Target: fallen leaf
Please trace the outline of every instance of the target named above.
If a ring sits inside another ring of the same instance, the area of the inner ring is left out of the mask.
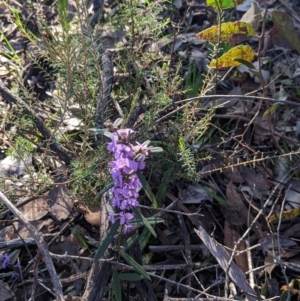
[[[299,223],[295,225],[294,225],[284,232],[283,236],[288,237],[293,236],[291,237],[300,238],[300,225]]]
[[[68,218],[73,208],[74,204],[74,198],[69,195],[69,193],[68,188],[64,185],[60,185],[55,187],[49,192],[48,198],[50,213],[56,220],[60,221],[64,220]]]
[[[34,200],[23,206],[19,208],[20,211],[24,216],[27,221],[35,221],[39,220],[49,213],[49,206],[47,200],[44,198],[39,198],[35,200]]]
[[[204,39],[212,43],[225,42],[230,42],[233,36],[235,35],[254,36],[255,32],[251,25],[245,22],[236,21],[234,22],[221,23],[221,27],[217,25],[204,30],[197,34],[195,36],[201,39]]]
[[[255,1],[253,1],[250,8],[249,9],[242,17],[240,20],[240,21],[245,22],[251,25],[254,30],[256,30],[259,28],[261,19],[262,19],[261,15],[260,8],[259,4]]]
[[[85,220],[94,226],[99,226],[100,224],[100,206],[98,205],[86,204],[88,205],[80,204],[79,204],[77,208],[77,210],[84,214],[84,218],[87,219]]]
[[[254,58],[254,51],[248,46],[244,45],[240,45],[232,48],[226,53],[217,59],[213,59],[210,63],[210,68],[217,69],[231,68],[232,67],[241,65],[242,64],[235,59],[240,59],[251,62]]]
[[[298,180],[293,180],[290,184],[289,182],[288,188],[285,189],[285,197],[288,202],[288,204],[294,208],[299,208],[300,206],[300,181]]]
[[[281,219],[286,221],[287,220],[291,220],[295,219],[299,214],[300,216],[300,208],[295,208],[297,209],[292,209],[277,213],[270,216],[268,220],[271,223],[275,221],[277,221]]]
[[[271,187],[271,186],[268,180],[267,180],[260,174],[256,173],[256,171],[245,166],[241,166],[239,170],[241,174],[250,187],[266,193]]]
[[[272,18],[273,22],[279,33],[279,35],[286,39],[289,44],[297,50],[300,55],[300,41],[296,29],[295,31],[294,23],[292,17],[288,14],[284,12],[278,11],[274,11],[270,14],[272,14]]]
[[[233,226],[226,220],[225,219],[224,228],[224,243],[228,248],[232,249],[234,248],[236,243],[240,238],[241,237],[237,229]],[[246,272],[250,269],[248,268],[247,255],[245,251],[244,253],[237,255],[233,256],[236,263],[241,269],[244,272]],[[246,246],[244,241],[243,241],[238,244],[236,251],[242,251],[246,249]],[[228,252],[231,256],[232,253],[229,249]]]
[[[231,223],[233,225],[242,225],[246,223],[248,224],[249,223],[248,214],[248,210],[246,206],[239,195],[236,191],[234,185],[230,182],[229,182],[226,189],[226,195],[228,203],[227,205],[221,205],[221,209],[222,213],[227,221]]]
[[[199,224],[198,229],[194,229],[195,233],[199,236],[202,241],[209,250],[224,271],[228,271],[228,274],[231,279],[241,290],[247,294],[248,301],[257,301],[259,297],[254,297],[258,294],[250,287],[246,279],[244,272],[232,261],[229,266],[230,257],[222,245],[219,244],[216,240],[209,236],[207,232]]]

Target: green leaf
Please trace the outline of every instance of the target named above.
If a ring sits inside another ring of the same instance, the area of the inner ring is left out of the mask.
[[[139,264],[130,256],[122,250],[120,250],[120,254],[127,263],[137,272],[145,278],[149,280],[151,279],[150,277],[140,264]]]
[[[289,293],[287,290],[285,291],[281,294],[280,299],[279,301],[287,301],[291,300],[289,297]]]
[[[116,300],[117,301],[122,301],[121,288],[121,283],[119,277],[119,275],[116,270],[113,270],[113,276],[112,274],[113,281],[113,285],[112,283],[113,290]]]
[[[151,147],[150,150],[151,153],[158,152],[163,152],[163,148],[159,147]]]
[[[139,281],[146,278],[143,277],[145,276],[139,275],[141,274],[131,273],[122,273],[118,275],[120,276],[119,277],[120,281]]]
[[[173,167],[167,170],[164,175],[161,184],[160,184],[156,195],[156,199],[159,205],[161,202],[166,196],[167,189],[169,180],[173,170]]]
[[[126,250],[132,246],[135,242],[138,239],[139,235],[140,234],[136,233],[135,234],[128,238],[123,246],[124,248],[124,250]]]
[[[141,220],[145,227],[147,227],[150,232],[151,232],[154,237],[157,237],[156,233],[150,224],[145,217],[141,214],[139,210],[136,209],[138,208],[133,208],[132,211],[134,212],[135,216]]]
[[[230,8],[235,7],[245,2],[247,0],[207,0],[207,5],[212,7],[218,10],[221,10]]]
[[[201,188],[204,190],[211,196],[221,204],[227,204],[226,200],[223,199],[223,198],[212,192],[208,189],[204,187]]]
[[[139,237],[139,241],[140,249],[143,250],[147,245],[151,236],[151,234],[147,228],[144,228],[140,236]]]
[[[136,173],[146,193],[154,208],[156,208],[158,207],[156,198],[155,197],[149,185],[141,171],[137,171]]]
[[[254,70],[258,71],[252,63],[243,59],[239,58],[235,58],[235,62],[236,61],[244,65],[250,69],[248,70],[252,70],[250,71]]]
[[[94,258],[94,262],[97,262],[103,255],[116,234],[120,226],[120,220],[118,219],[110,228],[107,233],[107,234],[101,242],[96,253]]]
[[[58,11],[60,19],[61,24],[64,31],[67,32],[68,32],[70,28],[68,18],[68,0],[58,0]]]
[[[159,223],[163,223],[164,221],[164,219],[157,217],[153,217],[155,216],[151,217],[146,218],[146,219],[150,225],[155,225]],[[136,219],[133,219],[130,223],[132,226],[137,227],[144,226],[144,224],[140,219],[134,218]]]
[[[113,187],[114,187],[114,182],[112,182],[110,183],[103,188],[96,196],[96,201],[99,200],[100,200],[101,196],[106,192]]]
[[[79,241],[80,245],[86,250],[88,250],[91,254],[91,250],[90,250],[88,245],[80,233],[76,230],[75,233],[75,235]]]

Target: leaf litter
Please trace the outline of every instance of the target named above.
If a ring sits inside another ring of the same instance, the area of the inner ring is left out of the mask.
[[[205,118],[208,110],[217,105],[217,110],[210,121],[210,135],[205,141],[193,134],[189,145],[198,145],[198,152],[193,150],[197,157],[197,171],[200,181],[196,184],[181,178],[185,188],[170,181],[162,206],[179,205],[166,212],[162,211],[165,222],[156,226],[157,240],[150,243],[162,249],[152,253],[148,267],[161,275],[157,265],[164,264],[166,276],[180,284],[187,265],[177,273],[179,265],[186,264],[186,259],[179,250],[188,251],[200,246],[189,265],[195,266],[195,275],[202,281],[200,286],[197,279],[186,282],[190,289],[156,283],[153,287],[157,300],[164,299],[162,293],[167,286],[169,298],[183,298],[195,288],[200,296],[214,296],[220,298],[227,296],[226,288],[221,278],[216,285],[216,273],[233,282],[237,290],[235,297],[258,301],[258,294],[265,298],[274,298],[286,300],[287,285],[295,299],[298,279],[292,268],[298,269],[299,235],[299,148],[299,74],[300,67],[297,25],[297,19],[286,12],[277,10],[277,1],[268,2],[273,24],[263,19],[262,6],[255,1],[249,1],[248,7],[240,6],[240,19],[232,21],[233,27],[239,20],[252,25],[244,32],[234,31],[225,36],[226,40],[235,44],[244,43],[241,49],[252,49],[251,55],[243,58],[250,62],[256,56],[257,60],[250,69],[246,62],[239,69],[221,70],[222,80],[214,82],[214,95],[201,93],[198,86],[197,96],[213,96],[205,103],[201,103],[192,118]],[[90,263],[78,257],[91,259],[90,250],[95,251],[100,240],[98,236],[101,212],[98,204],[78,203],[70,191],[71,187],[64,175],[60,181],[52,171],[61,164],[52,158],[26,158],[20,161],[6,154],[10,141],[1,127],[0,138],[3,143],[1,155],[0,170],[7,183],[3,188],[16,204],[28,197],[36,196],[33,200],[18,209],[43,237],[50,233],[56,236],[48,240],[50,252],[62,256],[52,258],[62,278],[72,281],[72,276],[87,272],[91,267]],[[206,69],[209,48],[204,40],[196,37],[197,33],[215,24],[211,10],[204,5],[199,6],[189,1],[175,1],[171,9],[164,9],[165,17],[170,17],[184,31],[174,36],[167,35],[143,41],[143,55],[151,53],[154,62],[158,52],[171,65],[165,66],[158,61],[155,68],[160,68],[161,76],[165,76],[166,68],[176,69],[179,61],[183,81],[192,78],[188,66],[195,62],[195,72],[203,73]],[[19,66],[14,60],[16,54],[25,54],[26,49],[6,5],[0,3],[0,13],[3,18],[3,29],[12,48],[1,46],[1,77],[8,81],[14,81],[14,72]],[[75,114],[68,108],[63,112],[58,94],[57,99],[53,100],[54,108],[48,108],[46,102],[37,113],[52,126],[58,127],[63,141],[65,135],[76,136],[81,129],[83,120],[80,114],[80,104]],[[48,95],[57,95],[52,81],[42,75],[45,65],[39,67],[24,56],[22,61],[23,67],[27,66],[25,77],[36,101],[43,103]],[[0,240],[7,243],[1,254],[15,252],[9,243],[30,238],[28,230],[10,214],[1,215]],[[39,36],[33,15],[45,17],[49,24],[56,13],[51,5],[35,3],[32,7],[20,6],[16,0],[8,3],[22,12],[32,31]],[[108,30],[106,35],[99,33],[106,50],[113,50],[117,60],[121,48],[128,44],[128,32]],[[0,282],[0,301],[9,300],[17,296],[17,300],[25,300],[19,287],[9,276],[4,276]],[[31,256],[36,253],[36,247],[29,245],[17,248],[24,279],[32,281],[32,273],[27,266]],[[39,182],[30,188],[28,180],[38,168],[50,180],[48,193],[38,194]],[[172,132],[175,138],[178,128],[188,134],[174,119],[164,129],[164,125],[157,125],[157,138]],[[256,34],[260,32],[264,21],[271,43],[266,43],[265,49],[260,49]],[[225,69],[242,63],[229,61],[214,60],[210,67],[221,67]],[[132,69],[127,75],[118,64],[118,81],[116,87],[133,76]],[[64,287],[66,294],[70,291],[79,296],[84,291],[83,282],[73,286]],[[154,79],[145,75],[141,91],[149,91],[155,87]],[[69,18],[78,19],[77,4],[71,2]],[[154,190],[158,186],[160,171],[154,170],[151,186]],[[185,98],[170,90],[173,106]],[[23,290],[32,295],[33,284],[19,283]],[[46,279],[44,264],[39,261],[39,277]],[[119,8],[111,3],[111,7],[105,7],[104,12],[114,14]],[[251,273],[255,275],[256,291],[249,285]],[[48,119],[51,115],[68,117],[61,123],[54,118]],[[180,213],[184,213],[185,227],[177,220]],[[196,267],[199,263],[207,268],[201,272],[196,272]],[[211,158],[206,161],[198,155],[207,152]],[[71,149],[80,148],[78,140],[74,139]],[[228,1],[224,8],[235,6],[236,1]],[[42,290],[35,292],[53,300]],[[168,25],[165,33],[173,32],[174,28]],[[175,247],[168,254],[164,250],[168,247]],[[286,283],[284,269],[291,282]],[[57,28],[55,35],[62,34],[62,30]],[[135,73],[139,66],[139,62],[135,62]],[[5,100],[1,99],[1,107],[5,107]],[[147,204],[146,196],[142,195],[142,199]],[[177,13],[169,16],[174,8]],[[260,86],[263,78],[266,86]],[[37,14],[29,13],[32,8]],[[120,49],[115,49],[117,42]],[[178,204],[178,197],[183,205]],[[71,255],[77,256],[76,261]]]

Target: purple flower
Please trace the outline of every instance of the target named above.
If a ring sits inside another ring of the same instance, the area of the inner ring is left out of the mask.
[[[9,254],[4,253],[3,256],[1,253],[0,256],[0,262],[2,262],[2,269],[3,269],[7,268],[10,264],[10,259],[8,255]]]
[[[108,219],[109,221],[113,223],[115,223],[116,219],[114,214],[110,213],[109,212]]]
[[[131,232],[133,228],[133,227],[134,226],[130,225],[125,224],[124,227],[124,234],[127,234]]]
[[[120,223],[121,225],[126,224],[128,225],[133,218],[133,215],[130,213],[125,213],[121,211],[119,214],[120,216]]]
[[[135,146],[130,143],[131,135],[134,131],[130,129],[120,129],[111,135],[111,141],[108,145],[107,149],[112,152],[115,160],[110,162],[110,172],[114,181],[114,186],[112,190],[113,196],[111,204],[115,209],[115,213],[109,213],[108,220],[114,223],[118,217],[120,220],[120,224],[124,226],[124,232],[127,233],[133,228],[130,223],[133,218],[131,211],[134,208],[139,206],[138,197],[139,196],[138,192],[142,185],[136,174],[137,171],[145,168],[145,160],[148,155],[149,149],[147,146],[148,142],[141,144],[137,142]]]
[[[107,149],[112,152],[115,153],[118,149],[118,145],[115,135],[112,135],[111,137],[111,141],[108,145]]]

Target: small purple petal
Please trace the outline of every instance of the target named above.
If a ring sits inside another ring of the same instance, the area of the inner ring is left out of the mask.
[[[114,214],[110,213],[109,212],[108,219],[109,221],[113,223],[115,223],[116,219]]]

